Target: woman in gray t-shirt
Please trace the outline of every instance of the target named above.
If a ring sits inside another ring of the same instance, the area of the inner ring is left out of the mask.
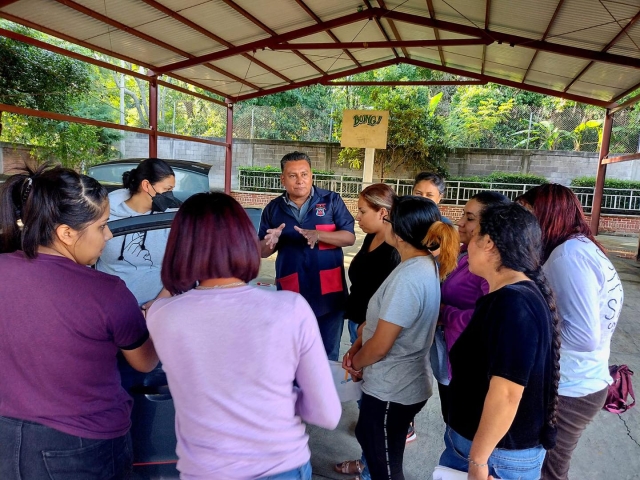
[[[343,365],[354,377],[363,379],[363,394],[360,414],[356,428],[356,436],[363,450],[366,466],[359,461],[343,462],[339,466],[344,473],[359,472],[362,478],[403,478],[402,465],[407,431],[410,422],[426,403],[432,392],[430,367],[427,355],[433,340],[440,304],[440,280],[455,268],[459,247],[459,237],[454,227],[442,222],[436,203],[426,198],[407,196],[398,199],[387,218],[386,242],[396,247],[402,261],[383,283],[369,303],[363,335],[354,344],[343,359]],[[440,249],[439,261],[440,271],[430,251]]]

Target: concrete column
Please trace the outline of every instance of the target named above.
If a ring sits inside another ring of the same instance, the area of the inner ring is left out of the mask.
[[[365,148],[365,155],[363,173],[363,188],[373,183],[372,180],[373,176],[374,164],[375,148]]]

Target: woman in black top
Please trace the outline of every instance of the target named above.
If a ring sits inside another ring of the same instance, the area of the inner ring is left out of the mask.
[[[373,295],[388,276],[400,262],[400,257],[396,249],[385,242],[385,223],[384,218],[388,216],[397,197],[391,187],[385,184],[379,183],[368,186],[360,193],[358,201],[358,212],[356,218],[359,226],[366,234],[362,247],[352,260],[348,270],[351,287],[345,311],[345,317],[348,321],[351,343],[355,342],[361,332],[360,326],[365,322],[368,303]],[[366,464],[363,455],[360,460],[347,461],[339,463],[334,466],[336,471],[346,474],[362,474]]]
[[[487,207],[481,218],[479,230],[469,241],[469,268],[471,272],[486,279],[490,288],[489,293],[478,301],[472,319],[451,350],[452,379],[450,385],[449,423],[445,433],[445,450],[440,459],[441,465],[469,472],[469,479],[486,480],[489,475],[503,479],[538,480],[546,449],[552,448],[555,442],[557,394],[559,379],[559,338],[558,317],[553,296],[541,271],[541,232],[535,217],[521,205]]]
[[[379,183],[368,186],[360,193],[358,201],[358,211],[356,218],[359,226],[366,234],[362,247],[351,261],[348,271],[351,287],[346,307],[345,318],[349,319],[349,329],[352,343],[356,341],[358,327],[364,323],[368,304],[370,299],[390,273],[400,263],[400,258],[396,249],[385,242],[384,217],[388,216],[396,196],[390,185]]]

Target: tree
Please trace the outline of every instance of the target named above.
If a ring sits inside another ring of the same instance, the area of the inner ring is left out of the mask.
[[[90,112],[103,119],[112,120],[110,113],[99,106],[90,94],[97,72],[92,66],[33,46],[4,37],[0,37],[0,103],[65,114],[82,116],[82,112]],[[107,155],[114,135],[100,128],[72,123],[55,121],[28,116],[13,115],[0,111],[0,136],[8,141],[30,144],[36,147],[32,152],[37,159],[53,157],[70,167],[79,167],[84,162],[98,161]],[[31,30],[2,21],[2,26],[26,35],[36,36]]]

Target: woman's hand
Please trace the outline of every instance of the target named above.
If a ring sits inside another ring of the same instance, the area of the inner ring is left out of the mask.
[[[478,467],[473,464],[474,463],[469,463],[468,474],[467,480],[494,480],[494,477],[490,476],[488,466]]]
[[[353,356],[361,349],[362,345],[362,339],[363,338],[359,337],[349,350],[343,357],[342,368],[346,370],[352,377],[353,381],[360,381],[362,378],[362,370],[354,370],[352,362]]]

